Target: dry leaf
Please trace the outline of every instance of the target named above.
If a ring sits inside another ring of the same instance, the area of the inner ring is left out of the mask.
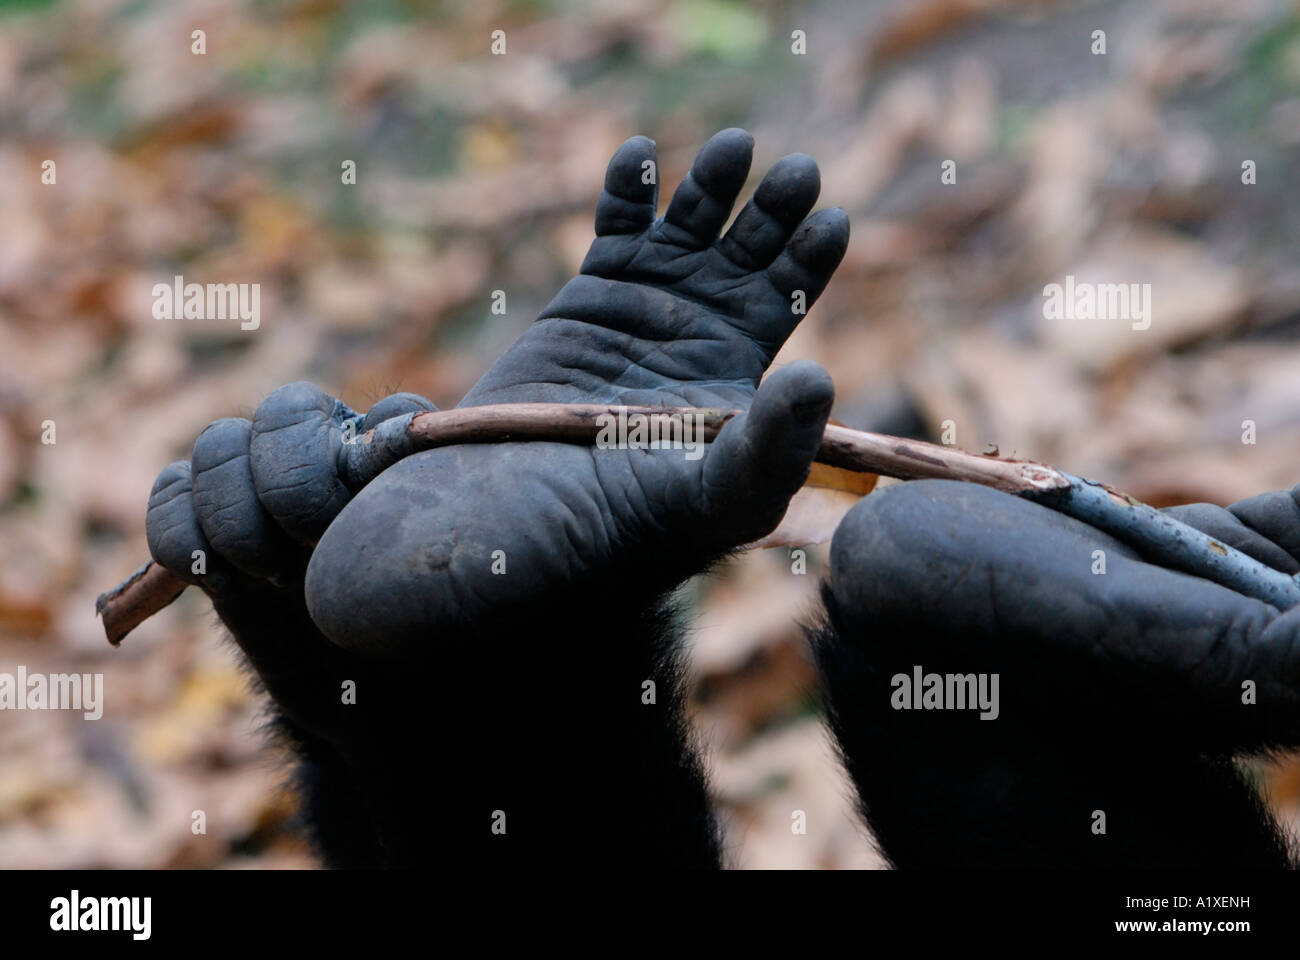
[[[814,462],[807,481],[791,500],[785,515],[776,530],[749,546],[757,548],[780,546],[801,546],[828,541],[845,514],[864,496],[873,490],[878,479],[877,475],[847,470]]]

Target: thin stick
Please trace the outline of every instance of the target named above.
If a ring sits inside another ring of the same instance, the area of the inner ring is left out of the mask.
[[[130,631],[179,597],[188,585],[150,559],[118,586],[100,595],[96,601],[96,613],[102,616],[107,639],[116,647]]]
[[[903,479],[945,479],[976,483],[1032,499],[1103,529],[1156,559],[1286,609],[1300,602],[1300,586],[1291,578],[1248,557],[1194,529],[1110,489],[1032,461],[973,455],[955,448],[828,425],[816,460],[827,465]],[[347,444],[341,472],[345,484],[357,491],[393,463],[418,451],[456,444],[543,441],[597,445],[614,418],[646,418],[648,436],[683,436],[696,442],[711,442],[730,419],[742,411],[724,409],[629,407],[588,404],[533,404],[478,406],[405,415],[388,421]],[[96,604],[110,642],[116,646],[133,628],[178,598],[186,583],[150,561],[117,587],[99,597]]]

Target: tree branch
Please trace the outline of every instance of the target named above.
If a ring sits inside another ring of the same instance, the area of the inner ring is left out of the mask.
[[[945,479],[976,483],[1031,499],[1096,526],[1137,548],[1152,559],[1218,582],[1284,610],[1300,602],[1300,586],[1290,577],[1264,565],[1197,530],[1109,488],[1032,461],[973,455],[955,448],[828,425],[815,460],[831,466],[903,479]],[[469,407],[407,415],[392,419],[346,444],[341,472],[344,483],[356,491],[396,461],[422,450],[458,444],[545,441],[597,445],[615,418],[646,418],[648,436],[683,438],[694,443],[712,441],[730,419],[742,412],[726,409],[630,407],[589,404],[547,404],[535,403]],[[150,561],[95,602],[109,641],[116,646],[131,630],[176,599],[188,584]]]

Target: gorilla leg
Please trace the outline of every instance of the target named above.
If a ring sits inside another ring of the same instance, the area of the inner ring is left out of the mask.
[[[1232,756],[1295,741],[1293,618],[1211,583],[1151,566],[1105,534],[1032,503],[972,485],[925,481],[888,489],[857,506],[836,533],[824,623],[813,634],[830,720],[867,819],[887,857],[898,867],[993,866],[1285,867],[1289,863],[1287,842],[1232,762]],[[919,666],[927,674],[998,677],[996,718],[941,700],[930,710],[898,692]],[[1244,678],[1260,690],[1259,704],[1242,705]],[[1099,549],[1109,558],[1106,575],[1096,575],[1093,564]]]

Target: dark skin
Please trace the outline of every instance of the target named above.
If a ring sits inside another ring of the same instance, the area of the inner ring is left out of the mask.
[[[682,716],[682,670],[672,590],[732,551],[772,530],[805,477],[832,403],[831,381],[814,363],[792,363],[759,382],[783,342],[828,282],[847,245],[848,221],[839,209],[808,215],[818,195],[816,164],[799,154],[776,163],[727,233],[718,237],[748,173],[752,142],[742,131],[724,131],[706,144],[663,217],[656,220],[657,186],[642,179],[654,144],[634,137],[614,155],[596,211],[596,238],[580,273],[468,394],[461,405],[530,401],[722,406],[746,409],[698,461],[677,450],[602,450],[541,442],[428,450],[399,462],[358,492],[338,475],[345,424],[361,432],[390,417],[432,406],[411,394],[388,397],[362,417],[310,384],[291,384],[270,395],[251,420],[217,420],[198,437],[192,459],[163,470],[150,501],[147,531],[155,560],[206,591],[277,708],[281,733],[298,754],[309,825],[329,866],[546,865],[713,867],[724,861],[701,770]],[[1282,839],[1226,757],[1297,743],[1298,621],[1214,584],[1152,566],[1100,532],[1034,504],[974,486],[926,481],[874,494],[851,512],[835,536],[825,627],[814,637],[835,729],[864,809],[887,856],[898,865],[1286,865]],[[1231,508],[1183,507],[1183,518],[1282,570],[1300,569],[1300,507],[1284,492]],[[936,671],[1000,673],[1001,717],[892,711],[888,678],[917,664]],[[1092,550],[1108,551],[1108,575],[1091,574]],[[1257,704],[1240,703],[1244,679],[1257,682]],[[1107,834],[1091,832],[1096,809],[1107,812]],[[205,554],[206,574],[192,573],[193,551]]]
[[[863,811],[887,857],[898,867],[1288,867],[1295,854],[1231,759],[1300,745],[1300,607],[1285,613],[1214,583],[1151,564],[1105,533],[1036,504],[974,485],[929,480],[892,488],[864,500],[843,520],[833,540],[831,576],[823,594],[830,615],[816,643],[835,731]],[[1279,491],[1221,508],[1201,503],[1171,510],[1178,518],[1287,573],[1300,572],[1300,512],[1295,491]],[[1001,713],[985,722],[973,711],[894,710],[891,679],[918,666],[935,673],[998,673]],[[1096,573],[1096,550],[1105,551],[1105,574]],[[1105,834],[1094,832],[1097,810],[1105,814]]]
[[[748,175],[752,138],[728,129],[707,143],[662,218],[656,220],[657,184],[642,176],[654,144],[634,137],[613,156],[596,212],[596,239],[578,276],[464,399],[466,405],[513,401],[590,402],[741,407],[749,412],[729,423],[701,460],[677,450],[600,450],[541,443],[445,448],[418,454],[396,464],[354,497],[336,471],[345,423],[357,415],[309,384],[292,384],[271,395],[248,421],[220,420],[199,435],[191,466],[174,463],[159,477],[147,516],[151,551],[160,564],[205,589],[284,717],[286,734],[304,757],[309,802],[334,806],[318,839],[328,862],[340,865],[417,864],[431,855],[527,859],[550,856],[694,866],[715,866],[720,856],[698,765],[681,732],[680,669],[667,596],[678,584],[737,547],[772,530],[806,476],[833,401],[831,380],[817,364],[796,362],[758,383],[779,348],[825,286],[847,246],[848,221],[839,209],[807,216],[817,198],[819,175],[811,159],[797,154],[775,164],[725,236],[718,236]],[[463,731],[447,739],[430,773],[460,778],[460,787],[422,796],[410,784],[408,740],[442,721]],[[574,803],[540,785],[590,782],[592,753],[605,755],[591,830],[574,829]],[[428,403],[407,395],[382,400],[357,430]],[[206,575],[190,573],[194,549],[209,556]],[[498,810],[506,815],[505,843],[488,829]],[[590,715],[603,718],[581,742],[570,743]],[[341,684],[356,682],[356,704],[340,703]],[[454,682],[430,703],[429,689],[445,676]],[[600,668],[587,677],[573,666],[595,661]],[[443,829],[411,830],[431,816]],[[492,572],[498,550],[506,573]]]
[[[581,582],[594,573],[662,593],[719,556],[774,529],[807,471],[829,411],[834,389],[823,369],[805,361],[780,369],[758,390],[759,379],[801,318],[796,301],[815,302],[843,254],[849,231],[844,211],[825,210],[805,220],[819,192],[818,168],[810,158],[798,154],[775,163],[726,235],[717,237],[748,174],[752,141],[743,131],[728,129],[706,143],[661,220],[654,220],[658,186],[643,182],[644,164],[654,158],[651,141],[633,137],[614,155],[596,211],[597,235],[580,273],[467,395],[461,406],[508,402],[581,402],[747,408],[750,414],[727,427],[703,459],[689,460],[679,451],[601,450],[562,444],[475,446],[434,450],[407,457],[367,487],[336,520],[319,545],[307,577],[307,601],[315,622],[339,644],[371,650],[424,645],[430,626],[476,620],[545,603],[557,583]],[[395,601],[377,610],[368,600],[377,584]],[[493,551],[504,551],[507,575],[492,573]],[[368,558],[364,577],[355,574],[357,552]]]

